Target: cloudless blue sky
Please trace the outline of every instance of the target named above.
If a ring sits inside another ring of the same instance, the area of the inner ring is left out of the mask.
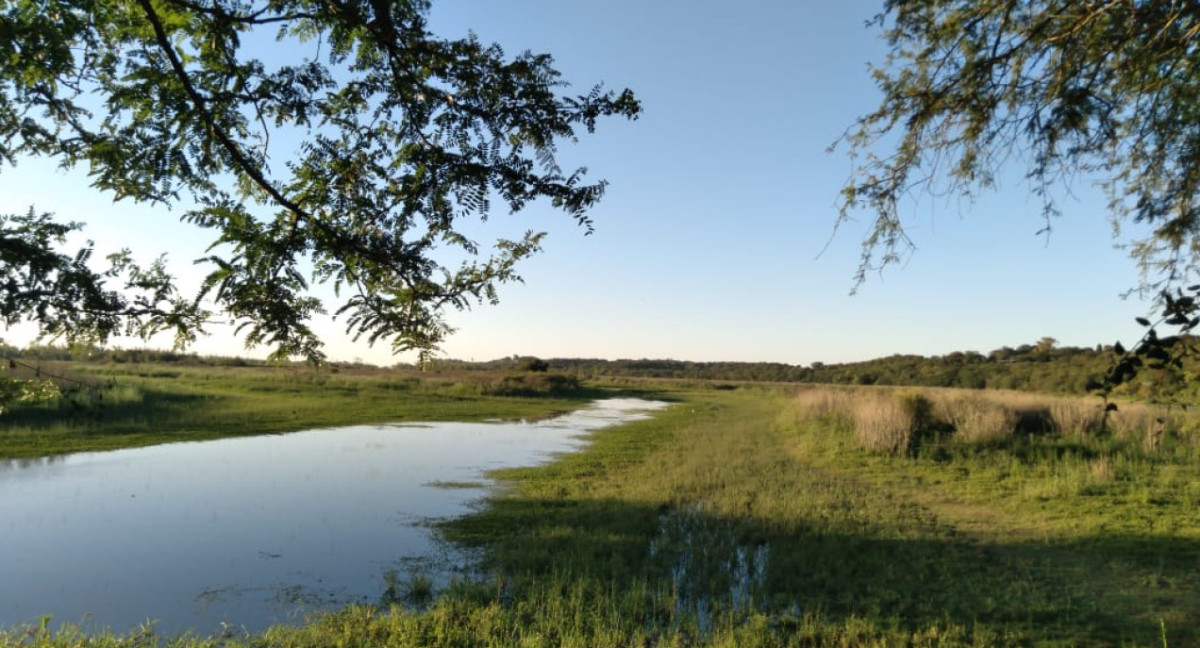
[[[1132,261],[1115,247],[1101,194],[1085,182],[1063,192],[1062,213],[1049,237],[1035,234],[1045,223],[1017,168],[1004,176],[999,190],[970,205],[926,196],[907,206],[909,232],[919,248],[910,259],[850,293],[869,213],[835,231],[837,193],[852,169],[843,148],[829,154],[826,148],[880,97],[868,75],[868,62],[881,62],[886,51],[876,29],[863,25],[882,5],[881,0],[839,2],[667,0],[582,3],[557,0],[434,0],[429,27],[440,36],[455,37],[474,31],[483,42],[499,42],[510,55],[526,49],[551,53],[573,92],[584,94],[598,81],[614,89],[632,88],[644,104],[644,115],[637,122],[601,121],[596,134],[559,148],[563,168],[587,165],[591,176],[611,182],[606,199],[591,213],[597,231],[589,237],[567,217],[540,205],[512,216],[502,213],[471,230],[481,241],[532,229],[549,231],[544,251],[521,268],[526,283],[504,286],[500,303],[450,315],[458,331],[443,348],[444,357],[485,360],[518,353],[548,357],[663,358],[703,361],[841,362],[901,353],[932,354],[1015,346],[1051,336],[1068,346],[1130,341],[1139,333],[1131,318],[1147,313],[1147,304],[1119,297],[1139,279]],[[64,174],[41,162],[23,162],[18,169],[0,169],[0,211],[24,211],[29,205],[89,224],[86,233],[102,252],[128,246],[145,259],[165,250],[185,282],[201,276],[188,262],[201,254],[205,241],[172,214],[120,203],[89,190],[83,173]],[[337,324],[323,324],[331,357],[393,364],[389,348],[350,344]],[[243,354],[230,329],[219,327],[194,349],[200,353]],[[8,332],[14,342],[26,332]]]

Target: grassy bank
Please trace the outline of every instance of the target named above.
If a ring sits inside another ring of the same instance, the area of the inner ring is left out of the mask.
[[[490,579],[455,584],[427,609],[355,607],[294,628],[280,627],[258,636],[183,640],[183,645],[336,646],[1185,646],[1200,643],[1200,459],[1187,431],[1164,433],[1154,447],[1134,439],[1053,429],[974,438],[928,408],[926,428],[912,427],[919,443],[877,447],[863,441],[866,422],[849,410],[813,406],[841,395],[745,389],[678,391],[680,402],[651,420],[599,431],[588,449],[548,465],[499,473],[509,486],[481,511],[443,527],[447,537],[483,548]],[[33,629],[9,634],[0,644],[36,646],[107,645],[118,641]],[[912,404],[912,394],[854,390],[846,404],[877,397]],[[934,405],[940,394],[918,394]]]
[[[552,374],[480,373],[469,376],[424,374],[385,370],[334,371],[304,367],[193,367],[157,364],[46,363],[42,367],[46,375],[64,376],[62,397],[48,402],[15,407],[0,416],[0,459],[29,457],[256,434],[274,433],[331,426],[398,421],[472,420],[538,418],[574,409],[609,391],[582,388],[574,380]]]

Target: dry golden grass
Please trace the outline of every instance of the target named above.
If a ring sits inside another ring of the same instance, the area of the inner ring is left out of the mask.
[[[1101,431],[1103,423],[1103,413],[1102,404],[1092,398],[1086,400],[1062,398],[1052,398],[1049,404],[1050,413],[1057,432],[1062,435],[1083,438],[1094,436]]]
[[[1148,452],[1154,452],[1160,448],[1164,436],[1169,429],[1179,429],[1183,421],[1182,412],[1172,412],[1168,406],[1142,403],[1130,403],[1120,405],[1118,410],[1110,415],[1109,421],[1112,431],[1118,438],[1138,445]]]
[[[994,399],[974,394],[969,395],[947,394],[935,400],[935,415],[939,419],[948,422],[954,429],[954,439],[969,443],[990,443],[1004,440],[1012,436],[1016,431],[1020,416],[1019,412],[1012,406]]]
[[[937,388],[909,388],[901,390],[891,387],[831,386],[805,388],[795,396],[797,415],[806,418],[844,417],[854,423],[859,446],[872,451],[894,453],[906,449],[921,432],[934,426],[948,426],[953,429],[952,440],[963,443],[982,444],[1001,442],[1018,434],[1056,434],[1070,438],[1086,439],[1101,434],[1104,422],[1102,403],[1094,397],[1064,397],[1003,390],[976,390]],[[1164,406],[1139,403],[1123,403],[1107,419],[1108,428],[1117,438],[1139,446],[1147,452],[1157,451],[1168,433],[1190,438],[1194,435],[1200,445],[1200,434],[1192,434],[1189,430],[1200,429],[1200,416]]]
[[[876,452],[898,453],[908,447],[917,429],[918,421],[912,408],[895,395],[885,391],[864,393],[853,401],[852,418],[855,424],[856,439],[860,447]]]
[[[797,392],[794,402],[803,416],[811,418],[846,417],[851,410],[854,398],[850,391],[846,389],[812,388]]]

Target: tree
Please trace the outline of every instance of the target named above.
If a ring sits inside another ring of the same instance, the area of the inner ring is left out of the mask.
[[[875,223],[864,240],[856,287],[872,272],[899,261],[913,249],[897,209],[902,198],[913,192],[971,197],[992,187],[1002,166],[1023,161],[1032,192],[1041,198],[1046,230],[1057,213],[1055,186],[1081,176],[1099,179],[1108,196],[1108,213],[1117,232],[1128,221],[1144,225],[1149,233],[1127,246],[1142,272],[1141,290],[1159,294],[1162,316],[1156,323],[1177,327],[1179,335],[1160,337],[1149,320],[1140,318],[1148,334],[1128,351],[1118,345],[1118,359],[1099,388],[1106,397],[1112,388],[1132,378],[1145,361],[1154,366],[1174,364],[1191,351],[1190,331],[1199,324],[1200,285],[1186,286],[1200,268],[1200,3],[1176,0],[889,0],[873,23],[882,30],[890,51],[886,62],[872,71],[884,98],[877,109],[859,119],[843,138],[857,162],[853,175],[842,190],[839,225],[862,209],[872,214]]]
[[[1200,254],[1200,22],[1200,4],[1178,0],[1151,2],[1135,0],[889,0],[873,23],[882,29],[890,54],[872,73],[884,97],[876,110],[862,117],[844,138],[857,162],[854,174],[842,190],[840,223],[862,209],[875,218],[864,244],[857,280],[898,260],[912,250],[897,207],[903,197],[913,192],[972,196],[992,187],[1002,165],[1023,161],[1032,192],[1042,198],[1046,229],[1057,212],[1054,186],[1081,175],[1100,178],[1109,197],[1109,214],[1116,226],[1129,220],[1149,226],[1150,234],[1129,246],[1149,288],[1160,289],[1176,285],[1196,270]]]
[[[121,331],[145,336],[172,330],[181,345],[203,332],[211,303],[245,335],[247,345],[270,344],[274,356],[322,359],[321,344],[308,322],[327,308],[310,290],[317,284],[331,284],[340,298],[335,311],[353,337],[389,341],[395,351],[436,349],[450,331],[444,311],[497,300],[497,285],[520,279],[515,266],[540,248],[542,232],[482,245],[462,233],[465,220],[488,218],[494,201],[514,212],[543,199],[590,231],[589,209],[604,195],[605,182],[586,182],[586,168],[565,173],[556,162],[556,145],[609,116],[637,117],[641,107],[629,89],[617,93],[600,88],[569,97],[549,55],[525,53],[509,58],[499,46],[436,37],[425,28],[429,0],[0,0],[0,165],[36,155],[88,170],[94,187],[116,199],[186,208],[183,219],[208,233],[210,273],[196,295],[182,295],[161,259],[145,269],[120,251],[101,272],[92,269],[90,244],[72,255],[55,248],[78,225],[35,212],[0,217],[0,316],[7,325],[31,319],[51,336],[102,341]],[[455,266],[440,257],[448,250],[468,259]]]
[[[1044,336],[1033,346],[1034,350],[1038,355],[1047,356],[1053,351],[1057,341],[1055,338],[1048,336]]]

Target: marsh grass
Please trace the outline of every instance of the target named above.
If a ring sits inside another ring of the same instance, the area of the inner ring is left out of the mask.
[[[937,399],[934,416],[947,422],[953,429],[953,436],[956,442],[984,445],[1004,443],[1012,438],[1017,431],[1021,415],[1017,408],[1009,404],[973,394],[954,394]]]
[[[899,453],[909,447],[917,430],[919,422],[913,407],[909,406],[900,398],[888,393],[865,394],[854,402],[851,414],[855,426],[856,438],[860,447],[871,451],[891,453]]]
[[[1100,399],[1084,397],[1075,398],[995,390],[986,391],[957,389],[824,386],[804,389],[795,394],[794,418],[852,422],[859,447],[874,452],[897,454],[924,446],[953,445],[978,447],[1023,444],[1032,437],[1057,439],[1065,449],[1072,442],[1078,451],[1111,437],[1121,444],[1153,453],[1167,445],[1196,447],[1200,416],[1181,408],[1143,403],[1122,403],[1105,419]]]
[[[851,387],[839,389],[831,389],[822,387],[802,388],[794,397],[795,411],[805,418],[822,419],[834,419],[846,417],[855,399],[855,391],[862,391]]]

